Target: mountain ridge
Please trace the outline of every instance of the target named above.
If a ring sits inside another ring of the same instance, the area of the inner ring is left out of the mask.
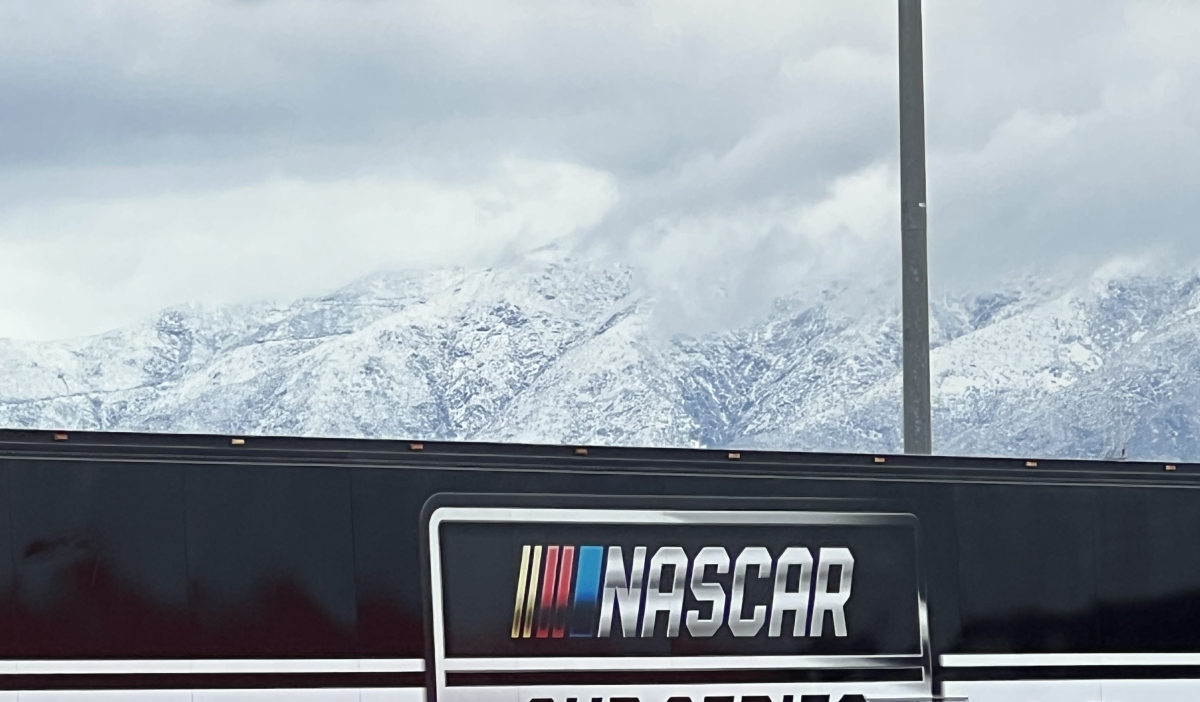
[[[765,315],[740,327],[697,335],[664,336],[655,299],[629,268],[543,251],[506,267],[379,273],[324,295],[279,305],[177,306],[136,324],[93,337],[53,342],[0,341],[0,425],[7,427],[529,442],[893,452],[900,448],[900,352],[898,296],[888,287],[864,288],[835,280],[808,294],[780,298]],[[1028,277],[989,291],[938,298],[931,307],[935,447],[939,453],[1101,458],[1198,459],[1200,449],[1200,275],[1146,275],[1135,271],[1098,273],[1079,282]]]

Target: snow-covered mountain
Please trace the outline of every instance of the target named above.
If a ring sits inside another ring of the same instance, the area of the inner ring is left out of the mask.
[[[513,441],[548,443],[696,446],[891,452],[900,449],[899,318],[895,291],[832,283],[813,293],[778,300],[769,314],[738,329],[689,337],[664,337],[653,299],[626,267],[581,262],[551,251],[534,254],[506,268],[379,274],[325,296],[281,306],[178,307],[132,327],[89,338],[57,342],[0,341],[0,426],[17,427]],[[995,291],[940,300],[933,307],[935,445],[940,453],[971,454],[1200,459],[1200,275],[1105,274],[1074,283],[1020,282]]]

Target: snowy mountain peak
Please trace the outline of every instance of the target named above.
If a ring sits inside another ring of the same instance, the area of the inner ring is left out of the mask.
[[[580,261],[562,247],[551,246],[520,256],[501,268],[381,272],[322,296],[286,303],[167,309],[152,319],[102,335],[58,342],[0,341],[0,424],[11,427],[379,437],[635,445],[723,446],[891,452],[899,448],[899,316],[895,290],[838,283],[778,300],[766,317],[722,332],[668,338],[659,332],[657,304],[628,267]],[[932,307],[935,444],[942,453],[1200,459],[1200,275],[1159,276],[1108,271],[1082,285],[1045,277],[1007,282],[993,290],[939,298]]]

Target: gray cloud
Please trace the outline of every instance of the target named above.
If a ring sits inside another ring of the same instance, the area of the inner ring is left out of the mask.
[[[895,3],[891,0],[755,3],[675,1],[585,2],[198,2],[13,0],[0,7],[0,282],[0,335],[43,336],[93,332],[181,300],[303,294],[380,266],[473,264],[560,233],[637,265],[664,296],[675,298],[680,325],[729,325],[808,277],[845,273],[890,277],[895,259]],[[932,251],[937,285],[954,285],[1039,261],[1081,256],[1095,262],[1159,246],[1193,254],[1197,140],[1200,9],[1186,2],[926,0]]]
[[[1200,143],[1200,55],[1193,38],[1200,29],[1200,5],[1178,2],[1116,2],[992,3],[978,1],[930,3],[927,13],[931,27],[928,66],[932,256],[935,274],[950,282],[1038,262],[1075,258],[1095,264],[1115,255],[1167,251],[1190,257],[1200,253],[1198,170]]]

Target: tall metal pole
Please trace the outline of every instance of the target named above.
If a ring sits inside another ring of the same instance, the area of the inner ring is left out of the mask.
[[[921,0],[899,0],[899,99],[901,172],[903,392],[904,451],[910,454],[930,454],[932,450],[929,351],[929,327],[926,182],[922,26]]]

